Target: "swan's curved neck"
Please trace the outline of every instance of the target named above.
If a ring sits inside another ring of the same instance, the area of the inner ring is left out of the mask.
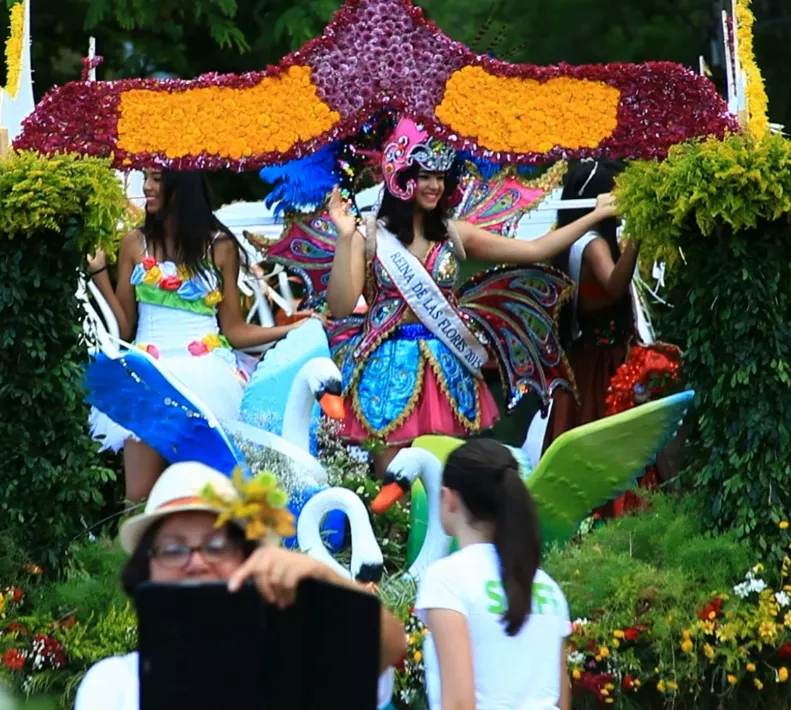
[[[323,542],[320,530],[321,522],[328,513],[334,510],[341,510],[349,521],[352,539],[352,553],[354,557],[355,543],[361,543],[367,549],[372,544],[378,547],[369,523],[367,512],[361,500],[351,491],[344,489],[325,489],[312,497],[305,505],[300,514],[297,525],[298,543],[301,550],[329,566],[337,573],[352,580],[353,574],[330,555]]]
[[[432,455],[427,458],[421,470],[420,477],[425,487],[428,505],[428,518],[424,542],[417,557],[408,571],[408,575],[416,580],[420,579],[429,565],[433,562],[445,556],[449,550],[451,539],[444,531],[441,521],[440,500],[442,473],[442,465],[438,459]]]
[[[309,434],[311,418],[315,401],[308,382],[308,375],[311,365],[310,361],[303,365],[297,373],[291,386],[283,417],[282,437],[305,450],[309,450]]]

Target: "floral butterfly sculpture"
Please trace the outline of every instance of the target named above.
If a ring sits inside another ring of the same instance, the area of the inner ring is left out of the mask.
[[[295,536],[294,516],[287,507],[288,495],[278,487],[277,479],[272,473],[264,472],[245,481],[241,467],[236,467],[233,472],[232,479],[238,494],[238,499],[230,500],[216,493],[209,484],[202,491],[202,497],[211,504],[223,509],[214,526],[219,529],[231,520],[245,523],[247,540],[261,540],[272,537],[285,538]]]

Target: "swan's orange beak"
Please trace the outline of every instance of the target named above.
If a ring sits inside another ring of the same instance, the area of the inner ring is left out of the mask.
[[[345,416],[345,409],[342,397],[334,394],[326,393],[319,400],[320,407],[327,416],[338,421],[342,421]]]
[[[393,482],[383,485],[379,493],[371,505],[371,509],[373,513],[378,515],[386,512],[390,508],[404,495],[404,491],[398,483]]]

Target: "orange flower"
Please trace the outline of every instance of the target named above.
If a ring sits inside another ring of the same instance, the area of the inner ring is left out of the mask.
[[[566,77],[557,77],[542,83],[533,79],[495,76],[478,66],[468,66],[454,73],[447,82],[443,101],[436,109],[436,116],[456,133],[476,137],[480,146],[493,151],[534,152],[547,152],[558,146],[568,149],[594,148],[611,135],[618,125],[617,113],[621,92],[607,83]]]
[[[255,154],[286,151],[297,142],[316,138],[328,131],[340,120],[340,116],[318,97],[316,88],[311,81],[311,67],[293,66],[278,76],[264,78],[257,85],[247,88],[236,88],[212,86],[176,91],[134,89],[120,93],[118,128],[118,148],[132,153],[161,152],[171,159],[206,154],[236,160]]]

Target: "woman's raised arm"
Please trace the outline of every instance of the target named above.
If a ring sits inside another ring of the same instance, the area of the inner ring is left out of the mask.
[[[470,257],[497,263],[524,265],[546,261],[564,251],[602,220],[612,217],[615,213],[614,198],[610,193],[598,195],[596,208],[590,213],[571,223],[534,240],[527,241],[499,236],[466,222],[455,223],[467,253]]]
[[[342,318],[352,314],[363,291],[365,279],[365,243],[364,238],[357,228],[355,217],[351,212],[348,204],[341,197],[339,190],[334,188],[328,205],[331,218],[338,233],[334,257],[326,297],[329,310],[334,318]]]

